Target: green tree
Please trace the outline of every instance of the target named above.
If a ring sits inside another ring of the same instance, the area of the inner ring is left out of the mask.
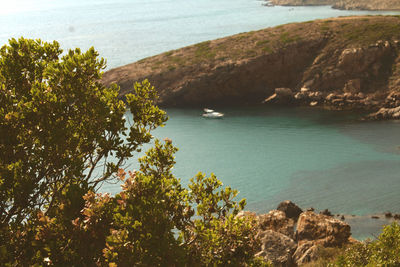
[[[151,141],[151,131],[166,122],[166,114],[155,105],[157,98],[155,89],[146,81],[134,84],[134,94],[127,95],[125,103],[118,99],[119,88],[115,86],[105,87],[100,82],[105,63],[93,48],[83,53],[78,49],[70,50],[63,56],[58,42],[48,43],[21,38],[10,40],[9,45],[3,46],[0,51],[0,260],[5,266],[41,266],[45,265],[68,266],[157,266],[264,265],[253,256],[259,245],[255,237],[255,222],[248,218],[239,218],[235,215],[244,207],[245,201],[235,202],[237,191],[227,188],[223,189],[220,181],[212,174],[209,178],[200,173],[192,180],[189,189],[184,188],[171,171],[175,163],[174,154],[177,150],[169,139],[163,143],[156,140],[154,146],[139,160],[140,170],[126,174],[121,168],[125,161],[140,151],[142,145]],[[118,178],[123,182],[122,191],[114,196],[96,193],[103,182]],[[124,115],[129,110],[132,114],[132,122],[127,122]]]
[[[115,86],[107,88],[100,83],[101,73],[105,66],[105,60],[97,60],[98,54],[92,47],[84,54],[78,49],[68,51],[65,55],[61,56],[62,51],[57,42],[48,43],[20,38],[19,40],[11,39],[9,45],[3,46],[0,51],[0,188],[0,204],[1,224],[20,223],[35,211],[44,209],[46,213],[53,208],[54,204],[67,186],[74,184],[78,186],[95,190],[103,182],[109,179],[122,165],[126,159],[132,157],[134,152],[139,151],[142,144],[149,142],[151,138],[150,131],[166,121],[165,113],[153,105],[156,95],[154,90],[149,90],[149,83],[136,84],[136,94],[127,96],[127,107],[118,97],[119,89]],[[128,105],[133,115],[133,123],[128,129],[124,116]]]

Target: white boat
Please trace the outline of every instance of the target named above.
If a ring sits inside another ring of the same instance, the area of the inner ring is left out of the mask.
[[[211,109],[205,108],[204,111],[205,112],[202,116],[206,118],[221,118],[225,115],[223,113],[217,112]]]

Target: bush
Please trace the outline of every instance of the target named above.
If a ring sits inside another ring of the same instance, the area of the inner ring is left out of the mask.
[[[167,120],[166,114],[156,106],[157,93],[147,80],[134,85],[134,94],[127,95],[125,103],[118,99],[119,90],[118,86],[104,87],[100,81],[105,62],[97,59],[98,53],[92,48],[83,54],[79,49],[69,50],[62,58],[58,42],[48,43],[21,38],[17,41],[13,39],[0,49],[0,190],[0,260],[4,266],[41,266],[45,265],[66,266],[131,266],[135,265],[144,266],[266,265],[259,259],[254,259],[254,253],[260,245],[255,237],[255,221],[234,216],[245,206],[245,201],[235,202],[237,191],[230,188],[221,189],[222,183],[212,174],[209,178],[200,173],[192,180],[188,191],[170,171],[175,163],[174,154],[177,150],[171,140],[159,141],[140,160],[140,170],[127,173],[121,169],[124,162],[140,151],[142,145],[152,140],[151,132]],[[123,180],[122,191],[114,196],[96,193],[102,182]],[[128,128],[124,115],[128,111],[132,113],[133,120]]]
[[[377,240],[363,243],[357,244],[347,249],[344,254],[337,259],[334,265],[339,266],[400,266],[400,225],[394,221],[391,225],[384,227],[382,232],[379,236]]]

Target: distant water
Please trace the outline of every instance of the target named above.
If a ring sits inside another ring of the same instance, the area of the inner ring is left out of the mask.
[[[308,108],[270,108],[264,107],[228,108],[218,110],[226,114],[222,120],[201,118],[201,110],[187,109],[166,109],[170,118],[165,127],[156,130],[154,134],[158,139],[171,138],[179,150],[176,155],[177,163],[173,172],[185,184],[199,171],[209,174],[213,172],[223,183],[239,190],[239,198],[247,198],[247,209],[262,213],[275,208],[283,200],[290,199],[304,208],[313,207],[320,210],[327,208],[335,214],[362,215],[382,213],[388,211],[400,213],[400,122],[393,121],[379,122],[363,122],[358,120],[356,115],[344,112],[319,110]],[[355,229],[356,237],[361,238],[370,237],[380,229],[375,221],[358,223],[362,220],[356,218],[351,221],[365,228]],[[115,193],[121,189],[118,185],[105,185],[104,191]],[[137,167],[134,160],[130,164],[131,169]]]
[[[58,40],[64,49],[79,47],[85,50],[93,45],[108,62],[108,67],[111,68],[130,63],[145,57],[199,42],[222,37],[242,32],[260,29],[281,24],[331,17],[352,15],[371,14],[392,14],[392,12],[338,11],[327,6],[315,7],[268,7],[262,6],[263,1],[251,0],[71,0],[67,1],[59,0],[5,0],[1,2],[0,15],[0,45],[5,44],[9,38],[22,36],[32,38],[40,38],[47,41]]]

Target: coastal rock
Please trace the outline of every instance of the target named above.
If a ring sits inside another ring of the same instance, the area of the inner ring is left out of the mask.
[[[301,101],[306,99],[307,97],[307,95],[306,94],[302,92],[299,92],[294,95],[295,100]]]
[[[349,238],[351,234],[350,230],[350,226],[344,222],[322,214],[315,214],[314,212],[306,211],[300,215],[297,223],[297,227],[296,236],[299,243],[300,244],[306,241],[315,241],[315,243],[324,246],[340,246],[347,243]]]
[[[399,106],[400,106],[400,92],[392,92],[386,97],[385,102],[385,107],[388,108],[393,108]]]
[[[262,231],[269,230],[273,230],[273,231],[281,233],[289,237],[293,238],[294,234],[294,221],[286,216],[284,212],[279,210],[271,210],[269,213],[258,216],[259,226]]]
[[[306,93],[310,91],[310,89],[306,87],[302,87],[300,90],[301,93]]]
[[[374,44],[367,47],[363,47],[353,48],[344,49],[341,54],[338,61],[338,68],[342,70],[347,74],[356,73],[361,73],[364,71],[371,70],[373,74],[378,75],[379,71],[382,66],[380,63],[380,59],[384,57],[390,53],[391,49],[390,44],[385,42],[379,42]],[[350,80],[346,83],[349,88],[352,87],[358,86],[360,81],[354,80]]]
[[[334,215],[327,209],[324,209],[324,210],[320,212],[320,214],[325,215],[331,217]]]
[[[277,104],[279,101],[278,95],[276,93],[272,95],[265,99],[262,103],[266,104],[270,103],[268,104]]]
[[[255,256],[262,257],[267,261],[270,261],[274,266],[278,266],[287,267],[295,266],[292,259],[292,256],[296,249],[297,245],[294,240],[283,234],[270,230],[259,232],[258,237],[261,241],[261,251],[255,254]]]
[[[275,91],[275,93],[263,101],[263,103],[268,104],[287,104],[291,101],[293,97],[293,93],[291,89],[289,88],[276,88]]]
[[[369,115],[368,116],[369,119],[380,120],[396,119],[400,119],[400,106],[393,108],[382,108],[378,111]]]
[[[290,218],[296,221],[301,213],[303,212],[301,208],[296,205],[296,204],[289,200],[287,200],[280,203],[279,204],[277,208],[277,210],[284,212],[287,218]]]
[[[277,88],[276,87],[275,92],[280,98],[289,97],[289,98],[292,97],[293,93],[291,89],[289,88]]]
[[[299,245],[293,255],[293,261],[298,265],[302,265],[309,262],[314,261],[318,259],[318,252],[319,246],[315,245],[313,241],[306,241]]]
[[[330,93],[330,94],[326,96],[325,100],[328,102],[332,101],[335,97],[336,95],[334,93]]]

